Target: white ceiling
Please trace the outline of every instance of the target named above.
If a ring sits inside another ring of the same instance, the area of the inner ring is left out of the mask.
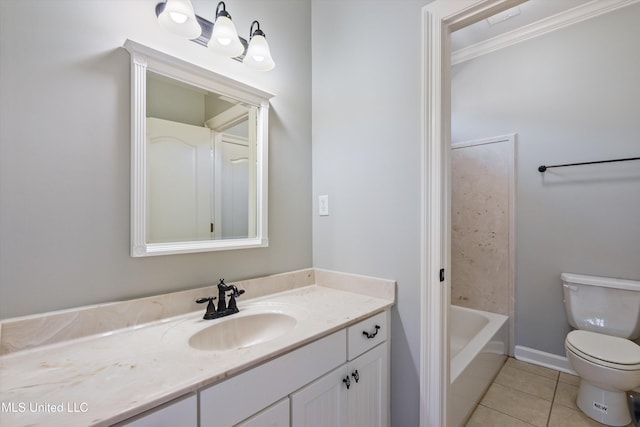
[[[483,20],[470,26],[464,28],[453,33],[451,37],[452,51],[456,50],[491,38],[503,33],[507,32],[561,12],[590,2],[592,0],[530,0],[518,6],[519,14],[490,26],[488,20]]]

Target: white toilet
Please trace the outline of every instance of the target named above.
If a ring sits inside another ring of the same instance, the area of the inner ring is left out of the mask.
[[[565,339],[566,354],[572,367],[581,378],[577,401],[578,407],[588,416],[603,424],[614,426],[626,426],[631,422],[626,395],[627,391],[640,387],[640,346],[632,341],[640,338],[640,281],[626,280],[562,273],[561,278],[563,283],[564,301],[570,325],[577,329],[570,332]]]

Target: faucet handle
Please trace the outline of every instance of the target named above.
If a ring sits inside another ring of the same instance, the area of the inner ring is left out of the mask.
[[[236,298],[245,293],[245,290],[241,289],[240,290],[234,285],[230,285],[230,288],[231,292],[228,307],[228,309],[234,312],[238,312],[239,311],[237,307]]]
[[[230,285],[229,287],[232,292],[231,296],[238,297],[242,294],[244,294],[246,290],[242,289],[238,289],[235,285]]]
[[[215,313],[215,307],[213,301],[217,298],[215,297],[206,297],[204,298],[200,298],[195,301],[196,303],[201,304],[207,302],[209,302],[208,303],[205,314],[203,318],[204,319],[212,319]]]

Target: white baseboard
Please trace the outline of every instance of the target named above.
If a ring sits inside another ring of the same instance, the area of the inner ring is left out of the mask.
[[[541,366],[553,369],[573,375],[578,375],[571,367],[566,357],[561,356],[526,347],[516,345],[514,351],[514,357],[519,360]]]

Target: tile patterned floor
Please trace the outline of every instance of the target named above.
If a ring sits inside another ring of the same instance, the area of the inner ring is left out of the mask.
[[[598,427],[604,425],[593,420],[582,413],[575,403],[579,381],[578,377],[535,365],[508,358],[505,364],[468,421],[465,427]]]

